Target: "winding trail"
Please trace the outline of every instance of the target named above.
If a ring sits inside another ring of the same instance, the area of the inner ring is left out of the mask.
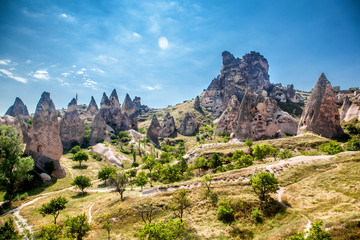
[[[92,210],[93,205],[94,207],[95,202],[93,202],[89,208],[89,212],[88,210],[89,214],[89,218],[88,223],[91,224],[92,216],[91,212]]]

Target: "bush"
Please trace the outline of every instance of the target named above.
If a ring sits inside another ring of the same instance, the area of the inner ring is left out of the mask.
[[[340,144],[336,141],[331,141],[331,142],[320,145],[319,149],[324,152],[328,155],[333,155],[341,152],[344,151]]]
[[[354,135],[359,135],[360,133],[360,127],[358,126],[357,125],[358,121],[357,118],[354,122],[353,120],[345,124],[345,128],[349,134]]]
[[[81,151],[81,150],[80,146],[77,145],[73,147],[70,151],[70,153],[74,154],[74,156],[77,152]]]
[[[287,159],[292,157],[293,155],[288,149],[284,149],[284,150],[279,152],[278,157],[279,155],[279,158],[283,159]]]
[[[235,219],[235,213],[241,209],[243,208],[243,204],[240,200],[230,199],[221,199],[218,203],[218,208],[217,213],[218,219],[226,223],[230,223],[234,221]]]
[[[311,240],[332,240],[330,233],[326,231],[321,229],[322,223],[323,225],[322,221],[320,221],[312,223],[312,227],[306,232],[300,232],[290,237],[289,240],[306,240],[304,239]]]
[[[355,136],[351,138],[347,143],[347,150],[350,151],[359,151],[360,149],[360,138],[359,136]]]
[[[205,157],[202,156],[202,157],[195,158],[194,160],[194,164],[193,164],[196,170],[197,169],[204,169],[204,170],[208,168],[207,162],[205,158]]]
[[[214,152],[211,156],[211,158],[209,164],[208,163],[209,168],[216,168],[220,166],[222,166],[222,162],[220,157],[219,154],[215,153]]]
[[[179,219],[178,220],[170,219],[166,222],[150,223],[146,223],[142,229],[140,230],[139,237],[141,240],[150,239],[164,240],[183,239],[193,239],[190,234],[185,228],[186,224]]]
[[[126,148],[121,147],[120,150],[121,152],[128,155],[131,154],[131,151]]]
[[[22,239],[22,237],[18,232],[14,226],[14,222],[12,218],[9,217],[4,223],[4,225],[0,226],[0,240],[18,240]]]
[[[80,240],[89,235],[89,231],[91,230],[90,222],[89,224],[88,221],[87,217],[84,213],[74,217],[68,217],[65,222],[65,226],[67,227],[67,233],[68,237],[78,239],[76,240]]]
[[[244,155],[242,156],[238,159],[235,161],[235,167],[238,169],[246,167],[253,165],[253,158],[249,155]]]
[[[253,151],[253,155],[254,155],[256,160],[261,160],[261,161],[266,157],[268,156],[272,153],[272,149],[271,145],[267,144],[268,143],[264,143],[260,145],[255,145]]]
[[[251,177],[251,184],[254,191],[259,197],[261,201],[263,201],[267,202],[270,197],[269,193],[276,192],[279,188],[278,184],[279,184],[278,180],[273,173],[263,172],[261,172],[255,176]]]
[[[92,158],[98,161],[100,161],[104,160],[103,156],[96,152],[90,151],[90,154]]]
[[[109,147],[109,143],[106,141],[103,142],[106,147]]]
[[[252,221],[256,223],[262,223],[264,219],[262,212],[256,207],[255,206],[252,210],[250,218],[251,220]]]

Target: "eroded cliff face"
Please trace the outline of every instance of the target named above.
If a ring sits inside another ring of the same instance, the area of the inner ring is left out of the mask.
[[[178,130],[179,133],[183,135],[188,136],[194,135],[197,130],[199,126],[199,125],[196,119],[191,113],[187,112],[184,117],[182,121]]]
[[[175,126],[175,122],[173,116],[172,116],[168,113],[167,113],[164,118],[160,126],[161,126],[161,128],[159,132],[159,137],[168,137],[172,135],[175,131],[176,130]]]
[[[14,104],[9,108],[5,114],[6,115],[8,115],[14,117],[18,116],[23,117],[28,117],[29,115],[29,114],[28,110],[26,106],[20,98],[16,97]]]
[[[155,145],[155,146],[159,146],[159,136],[160,130],[161,128],[158,120],[155,114],[154,114],[152,118],[152,120],[147,132],[146,136],[150,139],[151,143]]]
[[[331,85],[326,76],[322,73],[318,79],[313,89],[312,93],[308,102],[302,114],[299,124],[298,134],[299,134],[305,131],[311,131],[321,135],[325,137],[335,137],[343,134],[343,130],[340,125],[340,116],[337,104],[336,103],[336,98]]]
[[[66,177],[66,172],[61,166],[59,161],[62,155],[63,148],[60,137],[60,127],[54,103],[53,102],[50,97],[50,93],[44,92],[41,96],[39,103],[37,105],[35,113],[30,130],[29,139],[25,152],[33,157],[35,165],[36,166],[42,169],[44,169],[46,163],[52,161],[55,166],[55,171],[53,171],[51,175],[57,177]]]

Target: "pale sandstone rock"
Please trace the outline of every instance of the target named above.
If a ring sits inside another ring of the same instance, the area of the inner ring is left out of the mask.
[[[324,74],[322,73],[316,83],[313,89],[312,93],[308,102],[302,114],[299,124],[298,135],[305,131],[311,131],[321,135],[325,137],[335,137],[343,134],[343,130],[340,125],[340,116],[336,102],[336,98],[331,85]]]
[[[46,162],[53,162],[55,166],[55,170],[51,174],[52,176],[57,177],[65,177],[66,173],[60,164],[59,160],[61,159],[63,149],[60,137],[60,127],[57,116],[55,106],[53,102],[50,97],[50,93],[44,91],[40,99],[39,103],[37,105],[31,128],[30,129],[29,140],[25,152],[33,157],[35,165],[36,166],[41,169],[44,169]]]
[[[161,126],[161,128],[159,132],[159,136],[162,137],[168,137],[172,135],[175,131],[175,122],[173,116],[169,116],[171,115],[168,113],[167,113],[164,118],[160,126]]]
[[[87,109],[87,113],[92,114],[90,115],[94,115],[99,111],[98,106],[93,96],[92,95],[91,100]]]
[[[158,120],[156,116],[157,115],[153,115],[151,123],[149,127],[146,135],[154,145],[159,146],[159,142],[158,137],[159,139],[159,133],[161,128]]]
[[[182,134],[182,135],[189,136],[194,135],[198,128],[198,124],[196,120],[191,114],[187,112],[184,117],[182,122],[178,130],[178,132]]]

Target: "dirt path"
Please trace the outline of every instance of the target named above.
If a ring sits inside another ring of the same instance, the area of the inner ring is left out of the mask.
[[[95,204],[95,202],[93,202],[89,208],[89,209],[88,213],[89,217],[88,223],[91,224],[92,217],[91,210],[92,212],[92,208]]]

